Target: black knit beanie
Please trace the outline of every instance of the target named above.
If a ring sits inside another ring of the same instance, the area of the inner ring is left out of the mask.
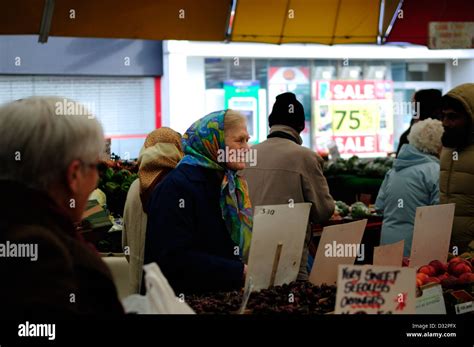
[[[295,94],[290,92],[286,92],[277,96],[270,115],[269,116],[269,126],[271,127],[274,125],[284,125],[289,126],[296,130],[297,132],[301,132],[305,127],[305,120],[304,109],[302,105],[296,98]]]

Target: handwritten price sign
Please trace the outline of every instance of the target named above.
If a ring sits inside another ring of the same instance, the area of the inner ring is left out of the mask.
[[[372,266],[346,265],[339,265],[335,314],[345,313],[354,314],[360,313],[377,314],[411,314],[415,313],[416,294],[416,275],[414,269],[398,267]]]

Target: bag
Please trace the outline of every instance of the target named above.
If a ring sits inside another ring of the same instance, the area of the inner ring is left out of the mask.
[[[122,304],[126,313],[145,314],[196,314],[186,303],[186,302],[176,297],[174,292],[167,280],[156,263],[151,263],[143,266],[145,273],[146,296],[144,296],[137,294],[130,295],[122,301]]]

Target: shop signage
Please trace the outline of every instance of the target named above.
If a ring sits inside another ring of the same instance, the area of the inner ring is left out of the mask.
[[[398,267],[393,267],[362,265],[339,265],[338,273],[336,303],[335,314],[415,314],[416,292],[416,278],[415,269]]]
[[[361,243],[365,228],[368,220],[364,220],[324,227],[315,257],[314,264],[308,280],[315,285],[320,285],[324,283],[331,285],[335,284],[337,280],[337,273],[339,264],[354,264],[355,258],[361,255],[360,251],[364,251]],[[365,256],[362,252],[362,258]]]
[[[362,154],[374,156],[393,151],[393,83],[389,81],[316,81],[313,90],[315,98],[314,103],[313,125],[316,150],[320,152],[328,152],[328,144],[335,141],[341,154],[348,156]]]
[[[279,205],[256,206],[254,210],[253,228],[245,287],[250,287],[249,281],[252,280],[252,290],[256,291],[267,288],[272,285],[282,285],[296,280],[299,271],[307,228],[311,203],[291,203]]]
[[[454,216],[455,204],[444,204],[440,205],[418,207],[416,211],[413,234],[413,238],[409,266],[414,268],[418,268],[423,265],[427,264],[434,259],[444,262],[448,261],[447,260]],[[436,240],[436,242],[431,241]]]
[[[474,48],[474,22],[429,22],[429,40],[428,45],[430,49],[470,49]]]
[[[446,308],[442,288],[440,284],[429,284],[429,285],[422,287],[422,295],[416,299],[416,314],[446,314]]]
[[[404,249],[404,239],[395,243],[374,247],[373,265],[382,266],[402,266]]]

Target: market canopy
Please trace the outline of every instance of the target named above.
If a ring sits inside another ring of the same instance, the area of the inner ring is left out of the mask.
[[[136,0],[132,2],[121,0],[0,0],[0,35],[40,35],[40,42],[46,42],[49,36],[174,40],[254,42],[279,44],[286,43],[304,43],[335,44],[405,42],[426,45],[433,42],[428,29],[431,22],[466,22],[464,27],[437,27],[437,34],[440,39],[453,35],[463,35],[469,39],[474,26],[474,0]]]
[[[136,0],[132,1],[112,0],[0,0],[0,35],[17,35],[42,34],[47,36],[118,38],[163,40],[200,40],[223,41],[230,13],[231,0]]]
[[[363,43],[376,43],[380,40],[395,18],[400,0],[315,0],[311,1],[305,0],[238,0],[235,15],[233,22],[231,41],[263,42],[270,43],[309,43],[332,44]]]

